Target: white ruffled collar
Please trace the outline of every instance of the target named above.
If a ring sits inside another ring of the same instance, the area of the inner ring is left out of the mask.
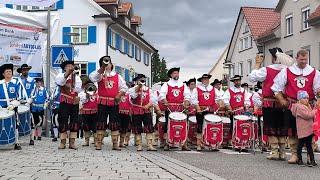
[[[314,67],[313,69],[310,65],[306,64],[308,65],[303,69],[300,69],[297,65],[296,63],[294,64],[293,65],[289,67],[289,69],[292,73],[296,75],[300,75],[303,74],[301,75],[306,76],[310,74],[314,71]]]

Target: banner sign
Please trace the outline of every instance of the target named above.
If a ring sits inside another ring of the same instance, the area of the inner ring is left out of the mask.
[[[43,35],[41,31],[37,29],[8,25],[0,24],[0,39],[1,37],[0,46],[0,65],[10,63],[14,65],[15,70],[23,64],[27,64],[32,67],[29,73],[42,73],[42,53]]]

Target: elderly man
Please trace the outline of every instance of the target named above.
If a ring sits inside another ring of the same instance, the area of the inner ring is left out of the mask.
[[[297,101],[297,91],[303,90],[307,92],[310,100],[315,100],[315,95],[320,96],[320,73],[308,64],[308,51],[304,50],[298,50],[296,58],[296,63],[291,66],[287,68],[282,69],[279,74],[275,77],[274,82],[271,88],[275,95],[277,99],[284,108],[284,125],[283,129],[285,133],[289,136],[289,141],[291,153],[292,154],[291,158],[288,162],[289,164],[293,164],[297,163],[297,143],[298,141],[296,135],[296,120],[293,116],[291,110],[291,105]]]

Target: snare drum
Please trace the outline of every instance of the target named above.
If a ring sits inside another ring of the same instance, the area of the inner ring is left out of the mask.
[[[19,121],[18,130],[19,132],[19,136],[26,136],[30,134],[31,126],[31,121],[30,116],[31,116],[30,112],[30,108],[27,106],[23,105],[19,105],[18,107]]]
[[[196,116],[189,116],[188,121],[188,142],[189,142],[193,145],[195,145],[197,140],[197,137],[196,139],[198,125],[197,124]]]
[[[15,134],[16,124],[15,115],[14,111],[0,110],[0,129],[1,127],[0,136],[0,145],[11,145],[15,143]]]
[[[159,116],[158,122],[158,126],[159,138],[161,141],[162,143],[164,140],[164,132],[163,127],[165,123],[165,118],[166,117],[162,116],[160,118]]]
[[[209,148],[210,149],[215,148],[213,149],[217,149],[222,143],[223,139],[223,127],[222,120],[219,116],[212,114],[208,114],[204,116],[204,122],[202,134],[203,136],[203,141],[202,141],[204,146]]]
[[[231,133],[230,135],[231,121],[229,117],[221,117],[223,124],[223,140],[222,145],[225,149],[226,148],[228,147],[228,143],[232,138]]]
[[[251,119],[249,116],[245,115],[237,115],[235,116],[234,117],[234,125],[235,123],[233,134],[232,141],[235,148],[240,149],[245,149],[249,148],[251,144],[250,140],[252,136],[252,124]]]
[[[174,146],[183,145],[185,142],[187,138],[187,115],[183,113],[179,112],[173,112],[169,114],[168,129],[168,135],[167,142],[170,146]]]

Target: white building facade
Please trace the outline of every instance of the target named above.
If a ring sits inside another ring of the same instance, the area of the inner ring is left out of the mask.
[[[52,45],[73,45],[74,49],[74,58],[75,64],[79,64],[81,68],[80,75],[88,75],[93,71],[99,68],[99,61],[100,57],[107,55],[111,56],[115,71],[123,76],[128,83],[139,73],[147,75],[147,85],[151,85],[151,56],[156,50],[152,45],[143,39],[139,29],[141,25],[141,17],[133,15],[133,8],[131,3],[128,9],[128,3],[122,3],[120,0],[110,1],[106,4],[100,0],[59,0],[53,7],[52,14],[58,14],[57,30],[53,32]],[[47,13],[43,8],[23,6],[19,6],[7,4],[6,7],[21,10],[30,11],[36,13]],[[55,73],[62,71],[60,70],[53,70],[53,78]],[[72,36],[75,33],[80,36]],[[112,12],[109,12],[111,8]]]

